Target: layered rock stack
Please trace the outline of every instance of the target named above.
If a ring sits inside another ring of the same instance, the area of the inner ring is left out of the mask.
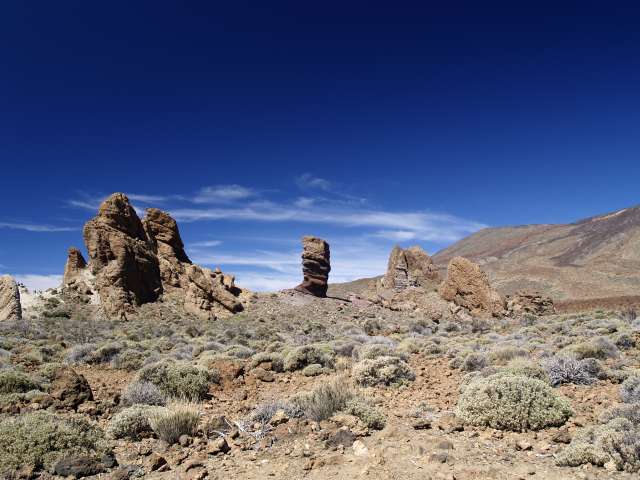
[[[329,245],[326,241],[316,237],[310,236],[306,236],[302,238],[303,247],[302,260],[303,282],[295,288],[295,290],[318,297],[326,297],[329,273],[331,269],[330,264],[330,249]]]
[[[84,237],[89,256],[89,267],[95,278],[95,286],[105,313],[112,318],[126,319],[142,304],[156,301],[161,294],[178,300],[186,311],[204,319],[211,319],[242,310],[242,304],[237,297],[242,291],[234,285],[234,278],[193,264],[186,254],[176,221],[166,213],[156,209],[148,209],[146,217],[141,221],[125,194],[115,193],[103,202],[96,217],[86,223],[84,230]],[[65,270],[65,280],[74,281],[84,269],[82,255],[75,249],[71,249]]]
[[[507,297],[507,311],[510,316],[517,317],[527,313],[532,314],[537,316],[552,315],[556,313],[553,301],[550,297],[545,296],[538,292],[530,292],[518,291],[515,295]]]
[[[441,285],[439,290],[442,298],[468,310],[472,316],[502,316],[505,312],[505,302],[501,295],[491,287],[488,277],[478,265],[463,257],[455,257],[450,261],[446,279]]]
[[[87,267],[87,263],[79,249],[75,247],[70,247],[68,250],[68,257],[65,266],[63,280],[63,285],[71,284],[81,277]]]
[[[162,291],[158,258],[138,216],[125,195],[120,193],[114,193],[101,204],[97,215],[84,226],[84,240],[89,254],[91,271],[96,276],[96,287],[106,314],[113,318],[125,318],[134,312],[138,305],[157,300]]]
[[[397,245],[392,251],[389,258],[387,271],[381,281],[381,287],[399,292],[411,287],[426,287],[432,285],[440,279],[431,258],[420,246],[414,246],[404,250]]]
[[[11,276],[5,275],[0,277],[0,321],[5,320],[18,320],[22,318],[22,310],[20,300],[20,295],[18,286],[14,279]]]

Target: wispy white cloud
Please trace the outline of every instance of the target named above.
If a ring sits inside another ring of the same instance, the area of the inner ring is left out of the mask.
[[[218,246],[222,244],[222,241],[218,240],[204,240],[206,241],[201,241],[189,243],[188,246],[191,248],[196,248],[213,247]]]
[[[296,184],[302,189],[317,189],[326,191],[330,191],[333,187],[333,183],[326,179],[312,175],[311,173],[304,173],[296,178]]]
[[[247,187],[235,184],[230,185],[224,185],[210,186],[200,189],[193,199],[193,202],[198,204],[215,203],[223,203],[241,200],[256,196],[256,192],[254,190]]]
[[[407,230],[382,230],[375,232],[372,236],[399,242],[405,241],[412,240],[416,238],[416,232]]]
[[[51,232],[60,232],[75,231],[79,229],[76,227],[70,227],[56,226],[45,224],[24,223],[4,222],[0,222],[0,228],[10,229],[15,230],[21,230],[25,231],[42,233]]]

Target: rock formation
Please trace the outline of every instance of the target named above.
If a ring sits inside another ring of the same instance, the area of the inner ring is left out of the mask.
[[[555,309],[553,301],[550,297],[547,297],[538,292],[528,293],[530,292],[519,291],[515,295],[507,297],[507,311],[510,316],[517,317],[523,314],[527,313],[539,316],[555,314]]]
[[[331,269],[330,264],[330,251],[329,244],[325,241],[319,238],[311,236],[306,236],[302,238],[303,247],[302,260],[303,278],[303,282],[295,288],[295,290],[318,297],[326,297],[328,285],[328,277]]]
[[[410,287],[426,287],[431,286],[438,281],[439,276],[429,255],[420,246],[414,246],[404,250],[397,245],[392,251],[389,258],[387,271],[380,283],[383,288],[392,289],[399,292]]]
[[[84,238],[90,259],[90,268],[96,279],[96,286],[103,307],[108,317],[125,318],[134,311],[135,307],[141,304],[157,300],[162,291],[158,259],[154,252],[153,244],[149,239],[138,216],[125,195],[120,193],[115,193],[105,200],[101,205],[97,216],[88,222],[84,228]]]
[[[441,284],[439,292],[442,298],[468,310],[471,315],[478,316],[500,316],[504,314],[504,301],[500,294],[491,287],[487,276],[478,265],[462,257],[455,257],[450,261],[446,280]]]
[[[0,277],[0,321],[5,320],[16,320],[22,318],[22,312],[20,300],[20,295],[18,286],[14,279],[11,276],[5,275]]]
[[[146,210],[146,215],[143,221],[144,228],[152,244],[158,259],[162,286],[167,295],[179,296],[184,302],[184,307],[186,311],[204,319],[212,319],[225,314],[237,312],[243,310],[242,303],[237,299],[240,289],[235,286],[233,276],[226,275],[218,270],[214,271],[193,264],[184,250],[184,246],[175,220],[167,213],[154,208]]]
[[[68,285],[74,283],[78,278],[82,276],[87,266],[87,264],[81,252],[76,247],[70,247],[68,250],[68,256],[64,271],[63,281],[63,285]]]

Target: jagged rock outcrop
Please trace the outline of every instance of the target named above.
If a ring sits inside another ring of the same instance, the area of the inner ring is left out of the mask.
[[[121,193],[115,193],[105,200],[101,205],[97,216],[88,222],[84,228],[84,238],[90,260],[90,268],[96,279],[96,286],[103,308],[108,316],[116,318],[125,318],[134,311],[136,306],[157,300],[162,291],[159,264],[152,243],[149,239],[138,216],[125,195]]]
[[[303,247],[302,260],[303,278],[303,282],[295,288],[295,290],[318,297],[326,297],[329,273],[331,269],[330,264],[330,249],[329,245],[325,240],[311,236],[306,236],[302,238]]]
[[[241,311],[243,307],[238,297],[241,290],[235,286],[233,276],[226,275],[218,270],[214,271],[193,264],[186,254],[177,224],[173,218],[167,213],[154,208],[146,210],[146,215],[143,221],[144,228],[153,246],[158,259],[163,290],[169,295],[181,298],[184,302],[184,308],[188,312],[204,319],[212,319],[227,314]]]
[[[505,312],[505,302],[501,295],[491,287],[487,276],[478,265],[462,257],[455,257],[449,263],[446,280],[441,285],[439,291],[442,298],[468,310],[472,316],[502,316]]]
[[[87,266],[87,263],[79,249],[75,247],[70,247],[68,250],[68,257],[65,266],[63,280],[63,285],[68,285],[74,283],[77,279],[82,277]]]
[[[398,292],[406,289],[410,287],[426,287],[431,286],[438,281],[439,276],[429,255],[420,246],[415,246],[405,249],[395,246],[390,255],[386,273],[380,282],[382,288],[392,289]]]
[[[18,320],[22,318],[22,310],[20,300],[20,295],[18,286],[14,279],[11,276],[5,275],[0,277],[0,321],[5,320]]]
[[[551,298],[543,295],[539,292],[529,292],[519,291],[515,295],[507,297],[507,311],[510,316],[517,317],[526,313],[539,316],[555,314],[555,309],[553,301]]]

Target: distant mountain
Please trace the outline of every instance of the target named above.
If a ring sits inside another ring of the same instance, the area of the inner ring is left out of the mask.
[[[611,213],[585,219],[572,224],[546,225],[530,225],[511,227],[487,228],[467,237],[434,255],[433,259],[439,269],[444,271],[450,259],[456,256],[463,256],[481,264],[499,290],[506,295],[521,289],[539,290],[559,300],[586,299],[640,295],[640,207],[636,206]]]

